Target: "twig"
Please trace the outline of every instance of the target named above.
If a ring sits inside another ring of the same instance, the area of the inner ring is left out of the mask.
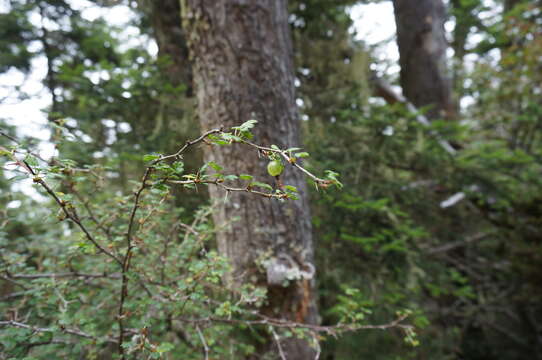
[[[26,329],[31,330],[35,332],[49,332],[53,333],[59,330],[56,329],[48,328],[42,328],[11,320],[9,321],[0,321],[0,326],[8,326]],[[89,334],[75,328],[68,328],[61,326],[59,328],[61,332],[68,334],[95,340],[100,340],[100,338]],[[102,339],[110,343],[117,343],[117,340],[107,337]]]
[[[103,223],[98,220],[95,215],[89,203],[88,199],[85,199],[77,190],[74,183],[70,183],[70,189],[84,206],[87,212],[89,217],[104,234],[108,239],[109,241],[113,241],[110,233],[103,225]]]
[[[314,360],[319,360],[321,353],[321,347],[319,342],[317,338],[316,339],[316,334],[313,334],[314,339],[315,337],[316,352]]]
[[[120,273],[106,274],[108,273],[96,274],[92,274],[72,272],[73,273],[53,273],[31,274],[7,274],[7,277],[13,279],[28,279],[51,278],[64,278],[70,277],[93,278],[120,278]]]
[[[25,290],[29,290],[29,288],[22,284],[18,282],[13,280],[10,276],[0,276],[0,279],[7,281],[15,285],[20,287]]]
[[[390,104],[396,103],[398,102],[404,104],[409,112],[413,113],[417,122],[425,126],[429,126],[430,122],[424,115],[420,114],[417,108],[403,96],[395,92],[387,82],[373,72],[370,78],[371,82],[375,89],[376,94],[385,99]],[[435,136],[439,144],[448,154],[453,156],[457,154],[457,151],[447,140],[443,139],[438,133],[432,131],[431,133]]]
[[[158,158],[151,163],[151,165],[156,165],[156,164],[165,160],[173,158],[177,158],[182,155],[187,148],[205,140],[206,137],[213,134],[219,133],[223,131],[223,128],[219,128],[217,129],[209,130],[196,139],[191,141],[187,141],[184,146],[179,149],[176,153]]]
[[[209,349],[203,334],[201,330],[200,329],[199,325],[196,325],[196,329],[197,331],[203,346],[204,350],[204,359],[207,360],[209,359],[208,354],[209,356]]]
[[[305,329],[320,333],[326,333],[335,336],[340,333],[348,331],[369,330],[375,329],[382,330],[387,330],[393,328],[408,329],[412,329],[413,325],[401,324],[409,315],[404,314],[389,323],[377,325],[340,324],[328,326],[317,325],[300,323],[281,319],[272,318],[259,314],[255,313],[253,314],[261,318],[261,320],[250,320],[236,319],[220,318],[211,316],[204,318],[180,318],[179,320],[191,323],[203,323],[214,322],[235,324],[258,325],[266,325],[278,328],[294,328]]]
[[[317,183],[324,184],[328,184],[333,183],[329,180],[319,178],[301,166],[296,162],[291,160],[290,156],[288,155],[287,151],[261,146],[253,143],[247,140],[241,140],[242,143],[250,146],[262,151],[278,153],[285,159],[287,163],[289,163],[293,166],[298,169],[310,178]]]
[[[21,145],[21,143],[19,140],[3,131],[4,130],[0,130],[0,136],[3,136],[13,142],[17,145]],[[46,160],[39,155],[29,150],[26,150],[27,153],[44,162],[47,163],[47,160]],[[19,151],[16,152],[20,153]]]
[[[277,346],[279,353],[280,356],[282,360],[287,360],[287,359],[283,351],[282,347],[280,343],[280,339],[278,335],[272,326],[271,325],[270,330],[277,345]]]
[[[218,179],[214,180],[167,180],[168,183],[183,185],[209,184],[218,186],[229,192],[245,192],[264,197],[269,198],[286,198],[288,194],[284,193],[267,193],[255,190],[250,187],[240,188],[230,187],[225,185],[221,180]]]
[[[60,207],[66,217],[73,221],[85,235],[88,240],[101,252],[105,254],[120,264],[122,263],[118,258],[98,243],[79,219],[75,208],[68,202],[61,200],[49,186],[32,168],[27,162],[23,160],[21,161],[14,157],[13,158],[16,163],[27,171],[33,178],[33,182],[41,185]]]
[[[472,236],[466,238],[466,239],[453,242],[436,247],[424,249],[424,252],[431,255],[435,255],[440,253],[447,252],[456,248],[465,246],[473,242],[476,242],[482,240],[488,236],[493,234],[491,233],[479,233]]]
[[[126,240],[127,248],[122,261],[122,278],[120,298],[117,319],[119,327],[118,344],[118,351],[122,360],[124,360],[125,356],[123,344],[124,336],[124,307],[125,301],[128,295],[128,274],[133,247],[132,236],[135,218],[139,206],[139,202],[142,192],[147,186],[147,181],[154,167],[147,167],[140,186],[135,195],[134,204],[132,208],[129,220],[128,229],[126,235]]]

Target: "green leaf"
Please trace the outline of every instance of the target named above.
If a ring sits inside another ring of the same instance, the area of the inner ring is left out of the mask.
[[[175,346],[172,344],[168,342],[163,342],[165,343],[161,343],[156,349],[157,352],[161,354],[172,350]]]
[[[184,170],[184,163],[182,162],[176,161],[178,162],[174,162],[171,167],[177,174],[182,174]]]
[[[223,170],[223,167],[212,161],[211,161],[206,164],[216,171],[220,172],[221,171]]]
[[[241,131],[242,132],[246,132],[253,128],[258,121],[256,120],[251,119],[236,127],[232,127],[232,129]]]
[[[292,152],[297,151],[302,149],[298,147],[293,147],[291,148],[286,149],[287,152]]]
[[[246,174],[241,174],[240,176],[239,174],[239,178],[242,180],[244,180],[251,181],[253,178],[253,176]]]
[[[265,183],[254,181],[248,186],[253,187],[258,187],[266,189],[272,191],[273,189],[270,185]]]
[[[25,158],[25,162],[32,167],[35,167],[39,165],[38,161],[35,157],[31,155],[27,155]]]
[[[147,154],[143,156],[143,161],[147,162],[156,160],[156,159],[160,158],[160,154]]]

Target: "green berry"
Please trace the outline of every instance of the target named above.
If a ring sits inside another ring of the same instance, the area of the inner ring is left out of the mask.
[[[274,176],[278,176],[283,172],[284,168],[283,163],[277,160],[272,160],[274,161],[270,161],[267,167],[267,172],[268,170],[269,175]]]

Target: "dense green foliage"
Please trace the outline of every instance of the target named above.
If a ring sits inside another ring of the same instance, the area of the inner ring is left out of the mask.
[[[390,105],[372,95],[369,79],[370,52],[352,35],[348,7],[358,2],[349,0],[289,1],[303,130],[304,150],[292,150],[305,167],[316,175],[332,168],[341,174],[342,191],[325,188],[336,181],[336,173],[328,171],[328,183],[312,186],[311,205],[316,243],[319,306],[323,325],[350,324],[387,324],[408,311],[407,322],[416,328],[417,338],[408,327],[347,332],[338,337],[320,332],[321,359],[493,359],[542,358],[541,222],[542,216],[542,71],[542,14],[537,1],[508,1],[504,15],[498,5],[479,1],[449,1],[450,13],[455,22],[450,63],[456,96],[471,99],[454,121],[433,121],[430,126],[421,125],[401,103]],[[253,314],[265,301],[265,294],[257,287],[229,290],[223,285],[228,261],[217,255],[204,187],[234,180],[233,174],[221,174],[220,164],[201,165],[196,147],[176,162],[156,162],[161,154],[172,153],[198,133],[193,114],[194,100],[185,94],[188,84],[176,85],[164,70],[172,59],[156,58],[147,50],[150,37],[148,11],[134,6],[131,24],[138,32],[136,45],[126,46],[127,35],[103,20],[87,21],[70,1],[46,0],[10,0],[8,12],[0,14],[0,72],[30,72],[33,59],[46,59],[48,70],[43,82],[52,99],[46,118],[58,155],[49,162],[38,159],[36,141],[24,137],[0,117],[0,146],[3,167],[0,171],[0,359],[114,358],[119,326],[126,327],[126,352],[138,358],[200,359],[209,351],[209,358],[236,358],[258,351],[251,340],[268,331],[279,337],[315,335],[311,329],[304,331]],[[294,201],[295,189],[276,190],[273,179],[254,179],[248,174],[237,174],[246,189]],[[208,140],[226,146],[241,146],[253,123]],[[135,192],[141,185],[141,176],[149,164],[153,168],[141,196],[136,219],[131,219]],[[34,186],[44,197],[30,197],[14,185],[27,178],[26,187]],[[119,321],[119,299],[125,274],[129,292]],[[79,220],[110,256],[93,244],[73,219]],[[458,152],[451,156],[438,142],[445,138]],[[135,224],[133,244],[125,244],[129,226]],[[47,196],[41,178],[64,205]],[[127,258],[132,265],[128,271],[115,260]],[[261,165],[284,159],[272,153]],[[482,38],[473,48],[468,39],[473,34]],[[16,99],[28,97],[17,88],[12,89]],[[22,159],[39,174],[29,176]],[[500,13],[489,19],[479,15],[484,11]],[[37,328],[8,326],[10,320]],[[173,188],[166,181],[187,182]]]

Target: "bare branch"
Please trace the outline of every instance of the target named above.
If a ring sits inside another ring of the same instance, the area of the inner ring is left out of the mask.
[[[425,116],[419,113],[418,109],[402,95],[395,92],[393,88],[383,78],[379,77],[373,72],[370,78],[372,84],[375,89],[375,93],[383,98],[390,104],[396,103],[398,102],[404,104],[409,112],[413,113],[417,122],[425,126],[430,126],[430,121]],[[431,134],[435,135],[440,146],[449,154],[453,156],[456,155],[457,151],[450,143],[434,132]]]
[[[287,360],[281,345],[279,336],[278,335],[272,326],[271,325],[270,330],[277,345],[277,346],[281,360]]]
[[[200,325],[196,325],[196,329],[197,331],[203,346],[204,350],[204,359],[207,360],[209,359],[209,348],[207,344],[203,334],[199,326]]]
[[[376,325],[342,324],[327,326],[300,323],[281,319],[272,318],[256,313],[252,313],[260,318],[260,320],[252,320],[236,319],[220,318],[211,316],[204,318],[180,318],[179,320],[186,322],[199,324],[213,322],[234,324],[257,325],[264,325],[271,326],[276,328],[305,329],[318,333],[326,333],[335,336],[343,332],[349,332],[363,330],[386,330],[394,328],[407,329],[413,329],[412,325],[405,324],[401,323],[409,316],[406,314],[401,315],[389,323]]]
[[[156,164],[165,160],[173,158],[177,158],[182,155],[187,148],[203,141],[210,135],[222,132],[222,128],[218,129],[213,129],[206,132],[196,139],[191,141],[187,141],[184,146],[179,149],[176,153],[169,155],[161,157],[160,158],[153,161],[151,165],[156,165]]]
[[[92,274],[72,272],[70,273],[54,273],[32,274],[8,274],[7,277],[14,279],[28,279],[51,278],[67,278],[71,277],[82,278],[116,278],[114,279],[120,278],[120,273],[111,273],[113,274],[101,273]]]
[[[31,330],[35,332],[45,332],[54,333],[59,331],[68,334],[95,340],[103,340],[110,343],[117,343],[116,340],[108,337],[102,338],[97,337],[84,332],[76,328],[69,328],[60,326],[59,330],[48,328],[42,328],[11,320],[7,321],[0,321],[0,326],[7,326],[26,329]]]

